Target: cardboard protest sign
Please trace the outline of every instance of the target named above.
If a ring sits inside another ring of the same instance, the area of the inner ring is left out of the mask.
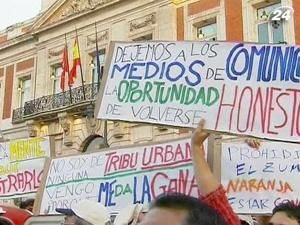
[[[43,170],[46,158],[50,156],[50,150],[49,137],[39,138],[21,139],[3,143],[0,143],[0,199],[20,197],[25,197],[36,193],[41,181],[42,177]]]
[[[107,207],[111,213],[117,213],[121,209],[131,204],[138,203],[148,203],[157,196],[162,193],[169,192],[179,192],[194,196],[199,196],[197,185],[194,176],[192,166],[190,138],[175,141],[157,144],[135,146],[107,151],[52,159],[41,196],[40,214],[56,214],[55,208],[69,208],[78,201],[85,198],[100,202]]]
[[[117,120],[152,123],[183,127],[195,127],[201,118],[206,119],[208,129],[239,134],[244,134],[285,141],[300,142],[300,65],[298,56],[300,48],[296,46],[268,45],[218,42],[166,42],[155,41],[137,43],[129,42],[125,43],[119,42],[112,43],[108,57],[105,73],[97,103],[95,116],[100,119]]]
[[[280,203],[290,200],[298,204],[300,203],[300,187],[299,183],[300,165],[300,144],[290,144],[278,142],[263,142],[259,151],[253,149],[243,143],[222,143],[222,183],[227,191],[229,200],[236,213],[247,213],[252,214],[271,213],[273,208]]]

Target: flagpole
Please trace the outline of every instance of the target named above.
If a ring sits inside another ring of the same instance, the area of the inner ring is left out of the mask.
[[[68,54],[66,59],[67,59],[67,66],[68,64],[67,68],[68,72],[67,70],[68,75],[68,79],[66,80],[69,80],[70,73],[69,69],[69,65]],[[72,94],[71,85],[67,85],[69,86],[70,102],[72,105]],[[66,32],[65,34],[65,43],[67,50],[68,48],[67,41]],[[64,95],[65,97],[65,92]],[[68,53],[68,49],[67,52]]]
[[[98,40],[97,31],[97,22],[95,22],[95,29],[96,37],[95,35],[96,43],[96,66],[98,79],[97,80],[97,91],[99,91],[100,85],[100,80],[102,77],[100,65],[99,56]],[[105,148],[107,148],[109,147],[108,140],[108,133],[107,120],[104,120],[104,142]]]
[[[77,29],[75,26],[76,38],[78,49],[79,58],[80,62],[80,66],[81,78],[83,90],[84,100],[86,100],[85,89],[84,81],[83,76],[83,71],[81,61],[80,51],[78,39]]]
[[[98,38],[97,33],[97,22],[95,22],[95,26],[96,40],[96,66],[98,79],[97,80],[97,91],[99,91],[101,75],[100,72],[101,74],[100,70],[101,70],[100,66],[99,55]]]
[[[108,131],[107,120],[104,120],[104,144],[107,149],[109,147],[108,140]]]

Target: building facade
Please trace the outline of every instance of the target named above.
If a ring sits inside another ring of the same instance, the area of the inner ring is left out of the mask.
[[[0,139],[5,140],[41,136],[51,136],[52,155],[65,155],[98,150],[108,145],[113,147],[174,138],[189,134],[189,129],[179,129],[161,126],[110,121],[106,122],[93,119],[95,101],[101,81],[95,68],[96,60],[96,41],[99,47],[99,58],[103,69],[110,41],[176,40],[193,40],[228,41],[264,43],[300,44],[300,31],[296,29],[300,24],[300,0],[119,0],[43,0],[41,13],[31,20],[9,27],[0,33]],[[79,72],[73,88],[64,92],[60,88],[60,80],[64,47],[66,42],[69,49],[69,63],[72,67],[72,48],[76,35],[79,41],[82,69],[82,80]],[[270,12],[275,8],[281,6],[292,6],[295,12],[289,21],[274,28],[267,19]]]

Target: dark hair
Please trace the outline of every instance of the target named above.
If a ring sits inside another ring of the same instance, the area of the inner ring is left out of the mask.
[[[273,209],[273,215],[278,212],[282,212],[286,213],[286,214],[289,218],[297,220],[299,223],[300,221],[300,204],[298,205],[297,205],[292,202],[286,202],[288,203],[284,203],[280,204]]]
[[[196,198],[177,193],[170,193],[163,195],[159,196],[150,206],[150,210],[154,208],[165,208],[177,210],[186,210],[188,214],[185,220],[184,224],[187,225],[226,225],[226,223],[222,217],[213,209],[204,203],[200,200]]]
[[[0,225],[13,225],[13,223],[7,219],[5,218],[0,217]]]
[[[34,199],[28,199],[26,200],[21,202],[20,204],[20,208],[22,209],[26,209],[30,206],[33,206],[34,204]]]

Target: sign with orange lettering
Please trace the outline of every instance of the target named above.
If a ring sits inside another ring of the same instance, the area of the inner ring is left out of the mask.
[[[259,150],[255,150],[244,143],[222,143],[222,183],[226,189],[229,200],[236,213],[248,213],[252,214],[267,213],[271,213],[273,208],[277,205],[288,200],[294,201],[296,204],[300,204],[300,187],[299,183],[300,167],[300,145],[277,142],[263,142]]]

